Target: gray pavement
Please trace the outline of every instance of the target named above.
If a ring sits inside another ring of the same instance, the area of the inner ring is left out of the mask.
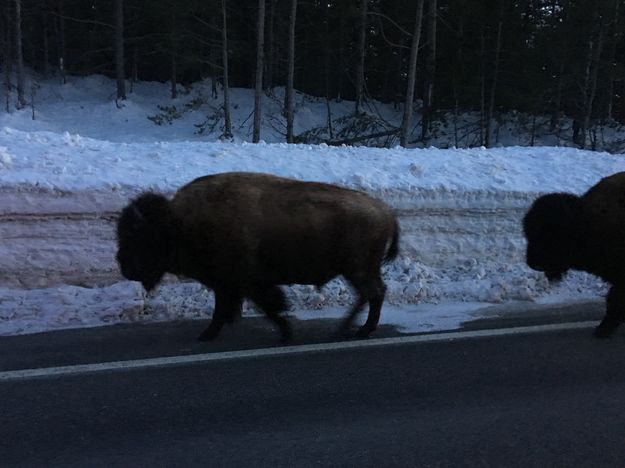
[[[289,467],[332,466],[359,467],[456,466],[460,467],[597,466],[622,466],[625,455],[623,419],[625,412],[625,332],[609,340],[594,340],[589,329],[573,330],[342,350],[199,363],[190,365],[0,382],[0,459],[3,467],[193,467]]]
[[[168,322],[123,324],[92,328],[72,329],[25,335],[0,337],[0,371],[139,359],[155,357],[184,355],[283,346],[278,340],[279,336],[272,324],[262,317],[244,317],[239,322],[225,327],[217,339],[208,343],[199,342],[195,339],[207,325],[209,320],[193,320]],[[463,324],[463,329],[472,330],[594,320],[598,323],[604,312],[603,300],[568,305],[539,305],[523,302],[491,306],[473,313],[474,319]],[[346,339],[337,335],[340,321],[331,319],[311,320],[300,320],[290,317],[294,332],[294,338],[290,345],[295,345],[341,341]],[[393,326],[383,325],[373,334],[374,338],[405,336]]]
[[[589,321],[600,321],[605,313],[605,301],[601,299],[584,301],[566,304],[539,304],[521,301],[490,306],[476,311],[473,315],[474,319],[463,323],[463,329],[473,329],[471,330],[546,324]]]

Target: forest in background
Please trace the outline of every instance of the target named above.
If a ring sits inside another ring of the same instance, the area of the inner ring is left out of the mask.
[[[354,100],[354,116],[359,116],[367,99],[391,104],[404,111],[401,125],[387,132],[396,132],[403,146],[428,143],[436,120],[468,111],[479,114],[479,144],[492,146],[493,123],[502,113],[519,112],[535,117],[548,116],[549,131],[558,133],[564,120],[572,122],[572,142],[582,148],[595,148],[597,128],[625,123],[625,103],[623,95],[625,6],[623,0],[344,0],[340,1],[292,0],[1,0],[2,56],[6,110],[10,112],[11,96],[15,94],[18,107],[28,106],[27,72],[53,76],[102,74],[117,78],[117,100],[125,99],[128,88],[136,80],[170,81],[174,99],[180,86],[211,78],[215,89],[223,89],[223,136],[230,136],[228,89],[232,87],[255,88],[254,142],[260,139],[260,95],[284,86],[284,113],[286,120],[285,141],[298,141],[293,132],[293,89],[328,100]]]

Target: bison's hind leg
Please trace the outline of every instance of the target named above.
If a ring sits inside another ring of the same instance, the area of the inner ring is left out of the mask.
[[[602,321],[596,328],[594,334],[598,338],[608,338],[614,333],[619,325],[625,321],[625,288],[614,284],[609,291],[606,300],[606,313]]]
[[[255,288],[249,293],[249,297],[266,315],[279,329],[281,336],[281,342],[285,343],[291,340],[292,336],[291,328],[287,320],[280,314],[288,308],[287,300],[282,290],[277,286],[268,286],[270,287]]]
[[[376,330],[378,325],[382,306],[385,297],[386,287],[383,281],[378,277],[372,284],[369,290],[369,310],[368,317],[364,325],[360,327],[357,336],[361,338],[365,338],[369,336],[370,333]]]
[[[360,327],[357,333],[357,337],[362,338],[368,337],[370,333],[376,330],[379,321],[381,309],[386,291],[386,287],[380,276],[379,272],[368,276],[361,276],[357,275],[351,276],[346,275],[346,279],[350,282],[355,289],[358,295],[357,301],[344,319],[340,330],[341,334],[346,335],[355,317],[362,309],[367,301],[369,304],[369,310],[368,317],[364,325]]]

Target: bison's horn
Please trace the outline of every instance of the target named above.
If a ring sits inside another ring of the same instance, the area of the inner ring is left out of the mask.
[[[132,207],[132,211],[135,219],[135,223],[138,224],[142,223],[144,220],[144,216],[139,210],[136,205],[133,204]]]

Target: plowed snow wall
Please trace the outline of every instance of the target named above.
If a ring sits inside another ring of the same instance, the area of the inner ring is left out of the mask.
[[[120,210],[137,192],[125,191],[99,191],[65,192],[16,187],[5,189],[0,193],[0,287],[42,288],[65,284],[84,286],[104,286],[121,280],[114,257],[116,252],[115,223]],[[416,190],[412,192],[387,192],[370,194],[382,199],[395,209],[399,217],[401,230],[401,254],[413,261],[434,268],[451,268],[470,262],[518,263],[523,261],[525,246],[521,229],[521,219],[531,200],[527,193],[479,192],[465,192]]]

